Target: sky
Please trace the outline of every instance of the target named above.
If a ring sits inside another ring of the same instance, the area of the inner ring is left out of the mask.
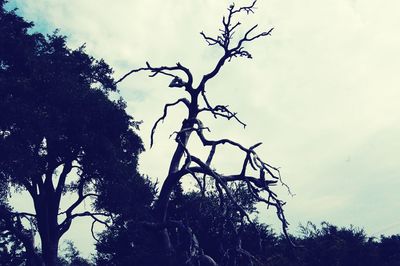
[[[274,28],[272,35],[247,45],[254,59],[235,59],[226,64],[218,76],[208,84],[207,92],[212,103],[229,105],[247,125],[246,129],[233,121],[205,119],[213,137],[228,137],[250,146],[260,141],[264,144],[257,149],[263,159],[280,168],[283,178],[296,196],[291,196],[282,188],[276,188],[286,202],[286,214],[291,225],[289,231],[296,234],[299,223],[327,221],[338,226],[354,225],[365,229],[368,235],[395,234],[400,232],[400,194],[397,190],[400,185],[400,171],[398,167],[400,155],[400,74],[400,38],[398,34],[400,2],[396,0],[377,1],[343,0],[259,0],[255,14],[238,17],[242,24],[237,36],[257,23],[260,30]],[[172,65],[179,62],[191,69],[196,82],[215,65],[222,53],[217,47],[208,47],[199,33],[203,31],[211,36],[217,34],[224,14],[231,1],[195,0],[120,0],[111,2],[103,0],[14,0],[10,4],[18,7],[21,15],[37,24],[36,30],[49,33],[57,28],[68,37],[69,46],[75,48],[85,43],[87,52],[97,58],[103,58],[114,68],[116,79],[133,68],[143,67],[148,60],[152,65]],[[161,114],[165,103],[174,101],[184,95],[182,91],[168,89],[170,79],[166,77],[149,78],[145,73],[129,77],[118,87],[128,104],[128,111],[137,120],[143,120],[139,133],[146,145],[146,151],[141,155],[140,171],[163,182],[175,142],[168,136],[179,127],[184,113],[178,106],[157,130],[153,149],[149,147],[150,131],[153,124]],[[87,255],[92,252],[90,234],[85,222],[77,222],[67,236]],[[220,153],[219,167],[225,171],[236,168],[239,162],[230,150]],[[269,224],[278,225],[274,213],[260,209],[261,220]],[[200,146],[194,145],[194,152],[203,154]],[[236,1],[237,7],[250,1]]]

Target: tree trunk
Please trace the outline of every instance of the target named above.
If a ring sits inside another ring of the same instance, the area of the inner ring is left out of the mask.
[[[179,163],[183,155],[183,148],[178,144],[173,157],[168,175],[162,186],[156,208],[156,216],[159,223],[165,223],[167,220],[167,213],[170,197],[173,190],[178,183],[180,177],[176,175],[177,170],[178,172]],[[166,256],[166,265],[173,265],[173,259],[174,251],[173,246],[171,242],[167,228],[162,230],[161,234],[163,249]]]
[[[58,247],[60,235],[59,233],[57,217],[58,217],[58,210],[59,206],[58,202],[55,198],[55,193],[52,191],[45,191],[48,192],[38,196],[38,197],[35,201],[35,206],[37,218],[38,228],[39,234],[41,239],[42,257],[45,266],[53,266],[57,265],[58,257]]]
[[[58,257],[58,249],[59,239],[54,238],[52,239],[47,239],[47,241],[43,242],[42,243],[42,256],[44,264],[44,265],[49,266],[53,266],[57,265]]]
[[[182,134],[178,134],[177,138],[179,138],[177,146],[172,158],[171,161],[167,177],[162,186],[158,200],[156,206],[156,216],[159,223],[165,223],[167,220],[168,212],[167,214],[170,197],[173,190],[177,185],[181,177],[178,173],[180,164],[185,152],[184,148],[187,144],[191,133],[192,132],[188,131]],[[174,265],[173,258],[174,252],[172,244],[166,227],[161,233],[162,243],[164,251],[166,255],[166,265]],[[181,132],[188,128],[192,127],[194,125],[190,122],[191,118],[195,118],[197,115],[189,115],[189,119],[183,121],[181,129]]]

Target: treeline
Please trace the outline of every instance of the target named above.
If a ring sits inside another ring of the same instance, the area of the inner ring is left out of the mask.
[[[332,265],[354,265],[389,266],[400,265],[400,235],[382,236],[379,239],[367,236],[363,230],[355,227],[339,227],[325,222],[318,225],[309,223],[299,228],[300,234],[291,237],[295,247],[282,235],[276,234],[269,226],[256,221],[252,224],[245,224],[240,228],[240,232],[235,231],[232,224],[236,222],[237,217],[228,210],[221,210],[217,198],[210,196],[205,197],[197,193],[175,196],[171,208],[171,212],[175,219],[181,219],[187,228],[191,228],[191,232],[175,231],[172,235],[176,246],[180,248],[180,252],[190,252],[193,245],[199,245],[204,248],[204,253],[211,255],[219,265],[233,265],[286,266],[305,265],[309,266]],[[163,265],[163,255],[161,250],[157,248],[157,236],[150,224],[142,223],[142,215],[150,215],[151,208],[144,208],[134,209],[130,207],[119,214],[116,222],[99,236],[99,241],[96,245],[96,255],[90,259],[83,259],[71,242],[59,260],[59,265],[147,265],[152,266]],[[26,261],[23,249],[18,240],[3,233],[0,239],[0,265],[23,265]],[[204,260],[198,265],[213,265]],[[240,238],[241,244],[241,249],[237,249],[237,242]],[[197,236],[194,239],[190,234]],[[231,219],[226,219],[227,214]]]
[[[400,265],[400,235],[382,236],[378,239],[367,236],[363,230],[352,226],[346,227],[340,227],[324,222],[319,225],[308,223],[299,228],[300,234],[290,236],[292,243],[283,235],[277,234],[267,225],[257,221],[243,224],[237,228],[236,223],[240,223],[240,218],[233,211],[233,205],[225,209],[221,209],[218,198],[214,195],[202,195],[198,193],[191,193],[187,194],[175,193],[170,209],[171,215],[177,220],[182,220],[186,227],[191,229],[196,238],[180,233],[172,234],[176,245],[181,248],[183,252],[190,252],[191,245],[199,245],[204,249],[204,253],[210,255],[220,265],[244,265],[282,266],[307,265],[311,266],[332,265]],[[157,239],[147,227],[130,215],[129,211],[121,216],[122,220],[101,235],[100,242],[96,244],[97,254],[95,260],[97,265],[163,265],[162,256],[157,256],[159,251],[153,246]],[[254,208],[244,195],[237,195],[248,209]],[[198,265],[212,265],[205,262]],[[242,245],[237,245],[239,240]]]
[[[309,223],[299,228],[299,234],[290,236],[295,246],[291,244],[285,236],[276,233],[267,225],[256,221],[239,226],[240,232],[233,229],[240,218],[228,208],[222,211],[216,195],[203,195],[194,192],[186,194],[175,193],[170,208],[171,215],[178,221],[182,221],[184,226],[191,231],[176,231],[171,233],[174,243],[182,253],[193,251],[195,245],[202,246],[205,254],[209,254],[219,265],[239,265],[282,266],[307,265],[311,266],[330,265],[375,265],[389,266],[400,265],[400,235],[382,236],[379,239],[367,236],[363,230],[352,226],[346,227],[339,227],[325,222],[318,225]],[[157,245],[158,238],[156,233],[149,222],[151,214],[151,200],[141,206],[135,205],[137,199],[132,199],[134,203],[126,201],[118,207],[119,211],[112,226],[100,234],[96,247],[96,255],[90,259],[83,259],[72,243],[68,243],[68,247],[58,261],[59,265],[147,265],[152,266],[163,265],[163,251]],[[0,265],[22,265],[27,262],[23,247],[19,241],[3,231],[0,237]],[[199,261],[199,265],[210,265],[207,260]],[[241,241],[240,250],[237,241]]]

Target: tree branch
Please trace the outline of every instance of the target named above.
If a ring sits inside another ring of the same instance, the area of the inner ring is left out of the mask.
[[[217,118],[217,116],[223,117],[229,120],[233,118],[234,119],[241,124],[245,129],[246,125],[246,124],[241,121],[237,116],[237,113],[229,111],[227,104],[226,106],[222,105],[217,105],[214,107],[211,106],[205,94],[205,90],[201,90],[201,94],[205,103],[207,107],[199,109],[199,113],[204,112],[208,112],[212,113],[215,118]]]
[[[164,106],[164,109],[163,114],[155,123],[151,131],[150,142],[150,148],[153,146],[154,142],[154,134],[159,122],[163,121],[166,117],[168,112],[168,108],[176,105],[181,102],[184,103],[189,109],[190,102],[185,98],[181,98],[179,99],[173,103],[169,103]]]
[[[273,29],[268,30],[255,35],[252,37],[248,37],[258,25],[251,27],[237,43],[231,49],[231,41],[236,28],[242,24],[240,22],[236,22],[236,23],[232,25],[232,20],[235,14],[243,12],[250,13],[254,13],[256,1],[253,1],[252,5],[241,7],[235,9],[235,5],[233,3],[228,9],[228,13],[227,17],[223,17],[222,23],[224,28],[220,29],[221,34],[216,37],[212,37],[208,36],[203,32],[200,33],[207,43],[212,46],[217,44],[224,49],[224,54],[219,60],[213,69],[208,73],[204,75],[198,87],[199,90],[204,90],[207,81],[211,79],[217,75],[227,59],[229,61],[234,57],[241,57],[252,58],[251,54],[246,50],[244,50],[243,44],[246,42],[250,42],[262,37],[270,35]]]
[[[86,212],[72,214],[68,215],[66,219],[59,225],[59,236],[61,237],[69,228],[71,224],[72,220],[78,217],[85,217],[89,216],[90,217],[97,222],[98,222],[104,225],[108,228],[110,227],[107,222],[108,221],[103,221],[96,217],[96,216],[111,217],[111,214],[109,213],[95,212],[84,211]]]
[[[65,213],[66,217],[63,222],[59,225],[59,233],[61,237],[69,228],[71,224],[73,219],[77,217],[76,215],[71,213],[87,198],[90,197],[97,197],[98,195],[94,193],[89,193],[84,195],[83,192],[86,180],[82,178],[81,178],[78,184],[77,190],[78,198],[75,202],[74,202],[64,211],[59,213],[58,215],[63,215]]]
[[[147,61],[146,63],[146,67],[131,70],[120,78],[113,84],[117,84],[121,82],[126,78],[132,74],[135,73],[143,71],[149,71],[153,73],[148,76],[150,77],[154,77],[159,74],[161,74],[169,76],[176,78],[177,76],[170,73],[168,72],[171,71],[179,71],[184,72],[187,78],[187,82],[183,82],[181,86],[185,86],[188,91],[192,90],[193,81],[193,77],[189,69],[185,67],[178,62],[175,66],[170,67],[166,66],[156,67],[152,67]]]
[[[64,163],[64,166],[62,171],[59,177],[58,183],[56,189],[56,195],[58,200],[60,199],[62,192],[65,186],[65,183],[67,175],[71,172],[72,168],[72,161],[68,161]]]

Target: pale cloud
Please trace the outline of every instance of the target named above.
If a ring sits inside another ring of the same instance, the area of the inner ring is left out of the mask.
[[[379,1],[335,0],[321,1],[270,0],[258,1],[257,14],[241,19],[247,27],[256,22],[262,30],[275,27],[272,36],[250,45],[249,49],[254,56],[253,60],[235,60],[225,65],[221,75],[211,82],[207,91],[212,102],[230,105],[249,126],[245,130],[238,124],[205,119],[216,136],[228,136],[250,145],[263,140],[259,153],[274,164],[282,167],[282,173],[296,194],[293,199],[282,190],[283,196],[288,200],[287,215],[294,226],[299,222],[327,220],[342,225],[354,224],[366,228],[368,233],[375,233],[399,221],[400,217],[395,211],[400,200],[395,188],[399,185],[400,176],[397,166],[400,155],[399,137],[400,108],[398,104],[400,79],[398,72],[400,68],[400,45],[398,13],[400,2],[395,0]],[[179,61],[192,69],[197,76],[209,71],[220,54],[218,49],[207,47],[199,35],[200,30],[214,35],[230,1],[195,0],[139,1],[72,0],[54,1],[17,0],[16,4],[27,18],[57,28],[67,35],[72,46],[76,47],[85,42],[89,53],[107,60],[114,68],[118,77],[132,68],[142,67],[147,60],[154,64],[173,64]],[[161,113],[164,103],[174,101],[181,93],[167,88],[169,78],[148,79],[144,73],[126,80],[120,88],[129,105],[129,110],[137,120],[145,120],[140,134],[148,146],[150,128]],[[165,174],[174,144],[168,137],[179,125],[183,109],[177,108],[159,129],[154,148],[143,154],[140,164],[142,172],[161,179]],[[235,165],[235,158],[226,155],[221,167],[227,171]],[[76,231],[70,235],[81,249]],[[400,228],[394,226],[388,233],[398,232]],[[268,222],[274,221],[273,213],[269,213]]]

